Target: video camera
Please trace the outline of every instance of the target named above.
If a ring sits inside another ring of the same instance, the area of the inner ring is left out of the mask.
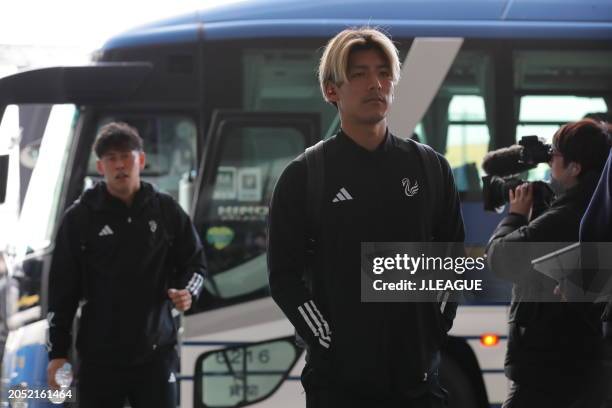
[[[509,192],[526,181],[519,178],[518,174],[534,168],[540,163],[548,163],[551,159],[551,145],[547,144],[541,139],[534,135],[521,137],[519,144],[489,152],[484,158],[482,168],[488,175],[483,177],[483,194],[484,210],[501,212],[505,204],[509,202]],[[534,207],[548,207],[554,196],[553,192],[548,183],[541,181],[533,181]]]

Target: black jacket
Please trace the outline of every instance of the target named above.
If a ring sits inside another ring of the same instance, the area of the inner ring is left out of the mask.
[[[587,242],[612,242],[612,149],[611,149],[597,186],[590,203],[581,222],[580,233],[580,240]],[[612,301],[608,303],[602,318],[605,325],[606,336],[612,339]]]
[[[57,233],[49,280],[49,359],[67,357],[71,342],[71,326],[77,306],[82,302],[82,311],[77,340],[79,355],[84,361],[111,364],[133,364],[149,360],[157,350],[176,344],[176,327],[171,312],[173,306],[167,294],[168,288],[188,288],[196,298],[201,291],[206,269],[202,246],[190,219],[171,197],[156,191],[152,185],[142,182],[131,207],[109,194],[104,182],[85,192],[66,212]]]
[[[284,170],[275,187],[270,209],[268,259],[271,294],[308,346],[308,364],[303,374],[303,380],[307,387],[309,382],[330,383],[359,390],[361,394],[382,395],[418,394],[425,389],[439,362],[439,350],[454,319],[456,304],[446,308],[443,317],[437,303],[362,303],[360,295],[360,260],[361,242],[427,242],[432,236],[424,237],[422,226],[426,218],[423,214],[427,194],[423,170],[418,153],[411,144],[389,134],[377,150],[370,152],[356,144],[341,132],[326,142],[324,153],[325,181],[320,233],[311,290],[304,283],[303,278],[306,262],[305,248],[310,226],[307,217],[307,173],[304,155],[299,156]],[[442,203],[442,218],[435,220],[435,240],[442,242],[464,242],[464,232],[459,200],[449,165],[443,157],[439,156],[442,167],[444,199]],[[409,197],[401,181],[408,177],[413,187],[417,181],[421,192]]]
[[[580,222],[595,188],[598,174],[587,173],[579,184],[556,199],[548,210],[530,222],[522,215],[510,213],[501,221],[490,240],[487,250],[489,265],[494,273],[514,283],[509,320],[510,325],[506,366],[506,373],[509,378],[520,383],[545,384],[558,384],[564,381],[573,381],[582,376],[597,369],[600,363],[603,344],[599,319],[602,312],[602,306],[585,303],[562,303],[552,292],[558,283],[536,271],[530,265],[531,260],[578,241]],[[517,246],[516,243],[547,243],[537,246]],[[547,301],[537,302],[528,302],[523,299],[541,299]]]

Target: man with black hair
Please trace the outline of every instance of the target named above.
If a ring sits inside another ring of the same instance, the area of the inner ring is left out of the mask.
[[[176,329],[172,308],[182,311],[188,310],[201,291],[206,269],[202,246],[190,219],[170,196],[157,191],[151,184],[141,181],[140,174],[146,164],[142,141],[136,129],[124,123],[112,122],[101,128],[94,144],[94,151],[98,158],[96,165],[104,180],[85,192],[65,213],[57,233],[49,280],[49,363],[47,372],[49,385],[56,388],[55,373],[67,361],[72,339],[71,331],[74,315],[80,303],[81,314],[77,340],[77,349],[80,362],[77,395],[81,407],[121,408],[127,398],[132,407],[175,407],[176,403]]]
[[[553,293],[559,293],[556,282],[532,269],[530,262],[534,257],[543,256],[553,248],[559,249],[578,241],[580,222],[592,196],[607,158],[610,147],[605,126],[590,119],[585,119],[562,126],[554,135],[550,161],[552,180],[557,187],[558,196],[546,211],[532,219],[533,187],[527,182],[510,192],[509,212],[496,229],[487,248],[489,266],[494,273],[514,283],[509,320],[509,337],[505,365],[506,376],[514,382],[503,408],[543,407],[568,408],[599,408],[604,398],[604,391],[610,379],[605,377],[603,362],[604,344],[599,320],[602,313],[602,304],[560,302],[563,298],[554,303]],[[509,259],[509,254],[517,254],[516,244],[533,242],[548,243],[545,253],[535,254],[538,247],[534,246],[534,253],[529,255],[522,253]]]

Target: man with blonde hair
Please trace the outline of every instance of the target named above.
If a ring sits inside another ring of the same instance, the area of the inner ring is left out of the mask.
[[[454,319],[456,303],[362,303],[360,296],[361,242],[464,242],[464,232],[458,197],[450,167],[445,159],[427,147],[392,135],[387,129],[387,116],[400,74],[398,52],[392,41],[380,31],[370,28],[344,30],[329,42],[321,58],[319,77],[322,94],[326,101],[337,107],[342,129],[333,137],[316,145],[290,163],[278,180],[271,203],[268,256],[271,294],[293,325],[307,348],[307,363],[302,374],[308,408],[342,407],[445,407],[446,393],[438,383],[439,350]]]

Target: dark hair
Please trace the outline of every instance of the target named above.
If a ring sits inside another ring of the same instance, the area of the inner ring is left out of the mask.
[[[591,119],[583,119],[576,122],[571,122],[564,125],[557,131],[553,137],[553,147],[563,156],[566,165],[570,162],[575,162],[581,164],[581,171],[579,178],[586,173],[590,171],[601,172],[609,155],[610,143],[609,135],[611,126],[603,122],[599,123]]]
[[[137,130],[133,127],[123,122],[112,122],[103,126],[99,131],[93,146],[93,149],[96,155],[99,159],[103,157],[103,155],[112,150],[123,151],[143,151],[143,142]]]

